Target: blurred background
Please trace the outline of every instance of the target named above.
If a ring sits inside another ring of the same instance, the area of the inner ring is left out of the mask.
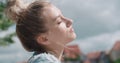
[[[73,24],[74,29],[77,35],[77,38],[70,44],[78,44],[81,51],[85,54],[95,51],[102,51],[111,50],[116,41],[120,40],[120,0],[73,0],[50,0],[50,2],[51,2],[59,8],[66,17],[73,19],[74,23]],[[6,1],[8,0],[0,0],[0,63],[15,63],[23,61],[28,60],[28,59],[32,54],[32,52],[29,52],[25,51],[21,45],[21,44],[15,33],[15,23],[11,22],[10,20],[5,17],[4,13],[4,9],[6,5]],[[32,0],[26,0],[28,2]]]

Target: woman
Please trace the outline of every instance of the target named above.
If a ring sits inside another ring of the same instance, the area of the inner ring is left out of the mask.
[[[23,0],[9,0],[8,3],[6,11],[6,13],[10,19],[11,19],[16,22],[16,32],[23,46],[26,50],[31,52],[35,52],[31,58],[29,59],[28,63],[60,63],[60,60],[64,49],[66,44],[67,44],[76,38],[76,34],[75,34],[73,29],[72,26],[72,20],[63,16],[60,10],[57,8],[52,4],[46,1],[36,1],[28,5],[26,5],[21,2]]]

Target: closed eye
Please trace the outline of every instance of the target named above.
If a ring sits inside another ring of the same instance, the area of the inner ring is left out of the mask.
[[[63,22],[61,21],[56,24],[61,24]]]
[[[61,24],[62,22],[62,20],[60,16],[57,18],[57,24]]]

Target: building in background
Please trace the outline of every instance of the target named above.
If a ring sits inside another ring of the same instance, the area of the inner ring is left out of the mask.
[[[116,41],[116,42],[111,50],[109,54],[112,61],[116,62],[115,63],[119,62],[117,63],[120,63],[120,41]]]

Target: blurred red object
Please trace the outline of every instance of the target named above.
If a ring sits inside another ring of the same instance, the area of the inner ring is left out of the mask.
[[[120,39],[118,42],[117,40],[112,49],[112,50],[116,50],[116,51],[120,50]]]
[[[64,50],[64,56],[65,58],[69,58],[76,59],[79,55],[80,57],[81,52],[78,45],[69,45],[71,46],[67,46]]]
[[[100,57],[101,53],[102,52],[97,51],[96,52],[92,52],[87,54],[87,58],[90,59],[96,59]]]

